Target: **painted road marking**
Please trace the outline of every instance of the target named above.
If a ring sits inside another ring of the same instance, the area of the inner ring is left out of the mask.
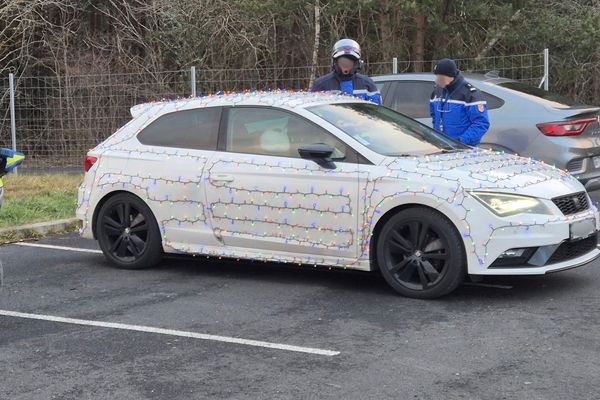
[[[206,340],[258,347],[326,356],[331,356],[340,355],[339,351],[326,350],[322,349],[305,347],[262,341],[223,336],[176,330],[136,325],[69,318],[55,316],[34,314],[3,310],[0,310],[0,316],[31,319],[71,324],[134,331],[174,336]]]
[[[26,247],[45,248],[43,249],[62,250],[69,251],[82,252],[87,253],[102,254],[101,250],[70,247],[50,245],[47,244],[35,243],[20,242],[14,244],[17,245]]]

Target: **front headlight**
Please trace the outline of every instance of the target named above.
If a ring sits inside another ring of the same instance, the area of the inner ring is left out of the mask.
[[[481,192],[468,192],[476,199],[498,216],[505,217],[525,213],[552,215],[553,213],[548,207],[537,198],[525,196],[499,193]]]

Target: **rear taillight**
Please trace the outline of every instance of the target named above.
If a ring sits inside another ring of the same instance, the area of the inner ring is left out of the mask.
[[[87,172],[88,172],[97,160],[97,158],[95,157],[90,156],[86,156],[84,162],[84,171]]]
[[[598,121],[596,120],[598,119],[592,118],[590,119],[585,119],[575,120],[560,122],[555,122],[549,123],[537,124],[538,129],[546,136],[576,136],[582,134],[589,125]]]

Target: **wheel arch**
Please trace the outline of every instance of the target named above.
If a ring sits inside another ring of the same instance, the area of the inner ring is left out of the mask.
[[[462,238],[460,223],[461,220],[458,217],[442,204],[437,203],[437,206],[427,199],[426,201],[420,202],[410,202],[393,205],[389,205],[376,221],[374,221],[374,226],[370,233],[369,242],[369,253],[371,268],[373,270],[378,270],[378,265],[376,257],[376,251],[377,241],[382,228],[387,222],[392,217],[401,211],[412,208],[423,208],[432,210],[440,214],[442,217],[447,219],[455,229],[458,235]],[[465,241],[463,239],[461,245],[465,254],[466,259],[468,260],[468,254]]]
[[[127,194],[136,197],[145,203],[148,207],[152,213],[152,216],[157,223],[156,217],[152,207],[139,196],[131,191],[123,190],[116,190],[105,194],[100,199],[95,206],[92,218],[92,231],[94,239],[97,239],[97,220],[99,212],[105,203],[111,198],[117,195],[122,194]]]

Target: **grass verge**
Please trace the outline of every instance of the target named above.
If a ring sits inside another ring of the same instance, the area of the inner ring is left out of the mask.
[[[22,226],[28,224],[71,218],[75,217],[75,211],[78,187],[82,179],[82,175],[53,175],[19,176],[9,175],[4,177],[4,203],[0,213],[0,229]],[[2,237],[8,235],[1,235],[0,241],[16,240],[14,237]]]

